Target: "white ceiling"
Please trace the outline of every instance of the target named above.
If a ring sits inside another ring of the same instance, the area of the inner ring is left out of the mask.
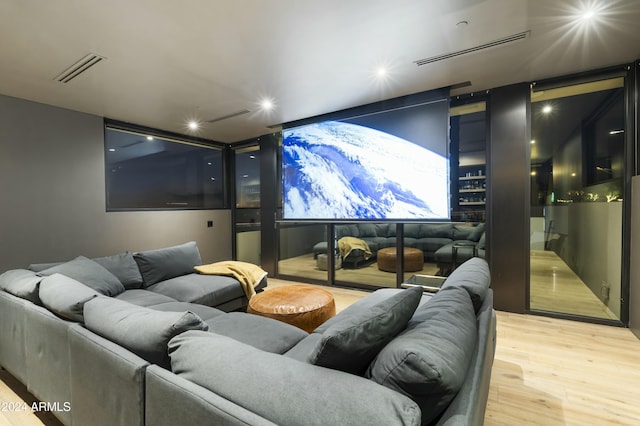
[[[245,110],[252,112],[215,123],[204,123],[196,135],[223,142],[236,142],[271,132],[269,126],[404,95],[470,81],[472,85],[453,92],[459,94],[627,63],[640,57],[640,0],[188,0],[0,0],[0,93],[177,133],[189,133],[185,123],[190,119],[206,121]],[[466,49],[529,30],[527,39],[419,67],[412,61]],[[108,58],[65,85],[54,80],[59,73],[90,52]],[[578,24],[576,17],[583,4],[593,4],[601,13],[588,24]],[[259,102],[268,97],[276,104],[271,113],[260,110]],[[378,66],[386,65],[390,73],[384,82],[375,77]]]

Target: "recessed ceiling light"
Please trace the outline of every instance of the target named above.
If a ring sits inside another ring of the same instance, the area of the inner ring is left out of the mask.
[[[552,109],[551,105],[545,105],[542,110],[543,113],[547,114],[551,112],[552,110]]]
[[[197,130],[199,128],[199,124],[197,121],[193,120],[192,120],[188,122],[188,128],[193,131],[193,130]]]
[[[379,78],[384,78],[388,75],[388,71],[386,67],[382,66],[381,66],[377,68],[376,72],[376,76]]]
[[[261,108],[266,111],[269,111],[273,109],[274,108],[274,104],[272,100],[267,98],[264,98],[260,103]]]
[[[584,11],[582,15],[582,19],[584,20],[588,20],[593,19],[596,15],[596,14],[595,10],[591,9],[587,9],[589,10]]]

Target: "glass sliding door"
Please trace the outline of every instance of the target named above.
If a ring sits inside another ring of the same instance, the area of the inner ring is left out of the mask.
[[[532,134],[531,147],[530,287],[530,310],[543,311],[612,320],[620,319],[621,278],[622,274],[622,239],[624,163],[624,77],[546,88],[535,86],[532,92],[531,123]]]
[[[236,201],[235,218],[236,258],[237,260],[260,265],[261,261],[260,194],[260,153],[259,146],[255,145],[234,150],[235,160],[235,197]]]

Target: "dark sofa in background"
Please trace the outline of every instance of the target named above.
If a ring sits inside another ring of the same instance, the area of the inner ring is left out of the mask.
[[[404,246],[423,250],[425,262],[435,262],[443,273],[450,270],[455,260],[459,264],[475,256],[485,258],[485,223],[479,223],[474,226],[462,224],[446,223],[409,223],[404,225]],[[342,266],[356,268],[365,264],[369,261],[375,260],[377,251],[383,248],[396,246],[396,225],[387,223],[377,224],[361,223],[335,225],[337,241],[344,237],[353,237],[366,241],[373,255],[367,260],[363,251],[358,249],[353,250],[347,257],[342,259]],[[313,250],[314,256],[327,253],[327,242],[323,241],[314,245]],[[458,258],[453,260],[454,244],[467,246],[456,250]]]

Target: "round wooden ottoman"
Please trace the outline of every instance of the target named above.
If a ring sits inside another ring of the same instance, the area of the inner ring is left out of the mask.
[[[404,272],[413,272],[422,270],[424,263],[424,255],[422,250],[415,248],[404,247]],[[394,247],[380,249],[377,253],[377,262],[379,270],[389,272],[396,272],[396,267],[397,249]]]
[[[332,294],[325,290],[315,287],[300,285],[291,285],[268,289],[252,297],[249,301],[247,312],[253,314],[271,318],[293,325],[310,333],[321,324],[336,314],[335,302]]]

